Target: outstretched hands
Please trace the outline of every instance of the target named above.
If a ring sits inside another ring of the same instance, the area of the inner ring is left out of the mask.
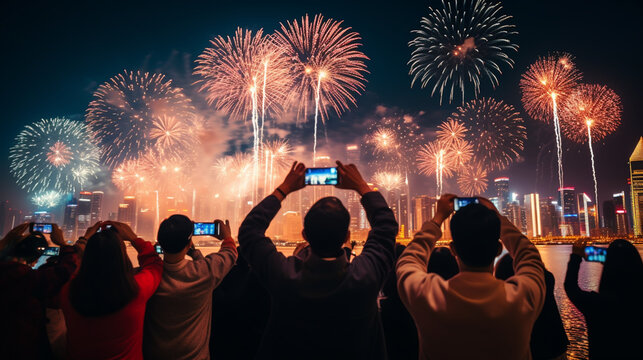
[[[277,191],[282,193],[284,197],[290,193],[299,190],[305,186],[305,181],[304,183],[306,166],[303,163],[295,161],[286,177],[282,183],[282,184],[277,187]]]
[[[336,161],[338,167],[339,181],[336,187],[342,189],[355,190],[361,195],[371,191],[371,188],[363,178],[355,165],[353,164],[344,165],[340,161]]]

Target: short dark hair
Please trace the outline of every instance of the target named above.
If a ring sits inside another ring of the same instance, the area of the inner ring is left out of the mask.
[[[337,257],[342,255],[342,245],[345,241],[350,221],[350,214],[339,199],[335,197],[326,197],[317,201],[309,210],[304,219],[304,232],[312,250],[318,257]]]
[[[496,212],[480,204],[469,204],[456,212],[453,216],[450,223],[450,227],[453,240],[453,245],[458,256],[465,265],[475,267],[482,267],[490,265],[496,256],[498,251],[498,243],[500,236],[500,220]]]
[[[175,214],[166,219],[161,223],[158,231],[157,240],[164,252],[172,254],[178,253],[184,249],[190,243],[190,236],[193,232],[194,228],[193,222],[185,215]]]
[[[31,263],[37,260],[43,253],[48,244],[44,236],[40,233],[31,233],[16,245],[12,252],[12,256],[17,258],[24,259],[27,263]]]

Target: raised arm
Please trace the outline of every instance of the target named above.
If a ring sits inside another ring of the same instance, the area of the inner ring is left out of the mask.
[[[397,262],[396,269],[396,273],[398,280],[398,290],[400,297],[405,304],[409,303],[410,298],[417,298],[414,296],[408,296],[412,294],[424,293],[423,289],[432,283],[427,279],[439,276],[435,274],[428,274],[427,270],[430,254],[436,243],[442,235],[440,227],[444,220],[449,217],[453,210],[453,200],[456,195],[446,194],[439,199],[437,207],[436,213],[432,220],[425,222],[400,256]]]
[[[214,283],[215,287],[219,285],[223,279],[235,264],[238,255],[236,246],[233,238],[232,238],[229,221],[215,220],[215,223],[219,224],[220,233],[217,237],[223,241],[218,252],[209,254],[204,258],[207,264]]]
[[[251,210],[242,223],[239,230],[239,242],[242,254],[260,279],[270,287],[269,279],[274,279],[274,276],[269,276],[270,273],[274,274],[280,272],[286,261],[286,257],[277,250],[271,239],[266,236],[265,232],[280,209],[282,200],[290,193],[303,188],[304,182],[305,164],[294,162],[292,167],[285,180],[271,195],[267,197]]]
[[[580,239],[573,244],[572,251],[567,267],[567,270],[564,282],[564,288],[567,295],[571,302],[583,313],[597,300],[597,294],[589,291],[585,291],[580,288],[578,284],[578,277],[581,263],[584,256],[584,252],[586,244],[584,240]]]

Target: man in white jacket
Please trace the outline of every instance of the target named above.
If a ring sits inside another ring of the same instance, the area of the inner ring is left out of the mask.
[[[396,269],[400,297],[414,319],[418,329],[420,358],[443,359],[530,359],[529,343],[532,327],[543,306],[545,293],[544,267],[537,249],[506,217],[500,215],[492,203],[486,199],[479,197],[479,204],[471,204],[462,208],[453,215],[450,224],[453,241],[450,246],[458,261],[460,273],[447,281],[436,274],[426,272],[431,251],[442,234],[440,228],[444,220],[452,214],[455,195],[445,194],[439,199],[434,219],[426,222],[399,258]],[[515,275],[504,282],[493,277],[494,258],[502,251],[502,243],[514,259]]]

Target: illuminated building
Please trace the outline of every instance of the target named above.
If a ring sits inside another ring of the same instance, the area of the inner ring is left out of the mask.
[[[556,201],[551,197],[541,197],[540,200],[541,224],[542,232],[542,236],[558,236],[558,224],[559,214],[556,208]]]
[[[497,196],[495,197],[490,197],[489,199],[496,208],[497,209],[500,211],[500,206],[498,197]]]
[[[435,205],[437,201],[435,198],[425,195],[419,195],[421,196],[414,197],[412,202],[414,231],[419,231],[424,222],[431,220],[433,218],[435,210]]]
[[[524,222],[525,216],[524,211],[518,202],[511,202],[505,207],[506,215],[509,221],[515,225],[521,232],[525,232],[525,220]]]
[[[626,204],[625,199],[625,193],[623,192],[613,194],[614,224],[614,234],[618,236],[625,236],[629,235],[630,231],[629,226],[629,222],[627,216]]]
[[[123,201],[124,202],[118,205],[118,221],[123,222],[127,224],[132,227],[134,231],[136,231],[135,226],[136,228],[136,214],[137,210],[136,201],[136,196],[125,196]]]
[[[635,149],[631,155],[629,160],[630,170],[630,188],[633,223],[633,231],[635,236],[643,236],[643,155],[643,137],[641,137]],[[625,207],[623,209],[625,212]]]
[[[91,209],[90,211],[91,215],[91,219],[90,223],[93,225],[97,222],[102,220],[102,203],[104,195],[103,191],[93,191],[91,198]]]
[[[587,237],[591,236],[596,232],[598,221],[598,215],[596,211],[596,207],[589,196],[585,193],[581,193],[577,195],[578,201],[577,205],[579,218],[579,235]]]
[[[292,211],[288,211],[283,214],[283,236],[284,240],[294,242],[304,240],[301,233],[303,228],[301,215],[296,212]]]
[[[540,199],[539,194],[535,193],[524,195],[524,204],[526,220],[526,232],[527,236],[532,238],[537,237],[541,237],[543,234],[542,230],[541,213]]]
[[[92,225],[91,220],[91,210],[92,192],[86,191],[80,191],[77,204],[77,232],[80,234],[84,234],[87,229]]]
[[[509,177],[500,177],[495,179],[494,180],[494,184],[498,200],[498,205],[497,207],[500,213],[507,215],[507,207],[510,203],[509,182]]]
[[[360,203],[360,198],[358,193],[354,191],[347,191],[346,198],[346,206],[351,216],[349,228],[352,231],[363,228],[360,220],[364,211]],[[359,167],[360,157],[360,150],[358,145],[354,144],[350,144],[346,146],[346,156],[347,164],[354,164]]]
[[[77,206],[76,199],[72,199],[71,201],[67,203],[65,208],[62,228],[64,236],[67,240],[78,239],[77,228]]]
[[[559,188],[559,200],[558,202],[562,216],[562,223],[559,224],[560,230],[562,236],[571,236],[580,234],[580,229],[578,215],[577,202],[575,188],[573,187]]]

